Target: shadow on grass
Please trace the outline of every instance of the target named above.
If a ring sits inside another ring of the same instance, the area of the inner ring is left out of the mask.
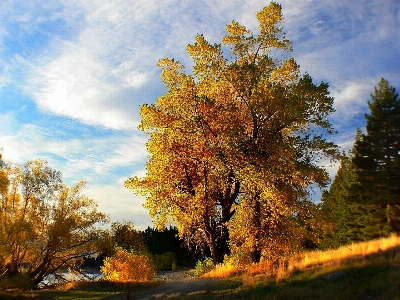
[[[111,298],[115,298],[117,296],[121,296],[121,299],[134,299],[135,293],[149,288],[155,285],[157,283],[114,283],[106,281],[98,281],[94,282],[78,282],[55,289],[49,289],[37,290],[22,292],[15,291],[9,292],[0,292],[0,299],[5,300],[27,299],[40,300],[70,300],[74,299],[95,300]]]

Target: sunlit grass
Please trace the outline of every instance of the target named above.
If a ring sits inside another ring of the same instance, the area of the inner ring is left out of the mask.
[[[396,235],[393,235],[389,237],[360,243],[355,243],[332,250],[318,251],[312,251],[299,254],[288,259],[287,265],[287,269],[290,273],[294,270],[300,270],[317,265],[344,265],[351,261],[360,261],[367,260],[371,261],[376,260],[384,260],[387,262],[396,261],[400,262],[400,237]]]
[[[239,270],[235,267],[231,265],[227,264],[219,264],[213,269],[209,272],[203,275],[203,277],[216,278],[225,278],[230,277],[239,273]]]
[[[282,258],[272,262],[268,261],[261,262],[257,264],[252,264],[241,270],[239,270],[230,264],[224,264],[218,265],[211,271],[203,276],[205,277],[222,278],[230,277],[239,273],[246,278],[252,278],[252,276],[263,275],[280,280],[294,272],[304,270],[313,266],[323,266],[326,268],[330,266],[343,266],[349,263],[368,261],[366,262],[396,262],[400,263],[400,236],[393,235],[389,237],[360,243],[355,243],[335,249],[322,251],[322,250],[303,252],[288,258]]]
[[[393,235],[393,236],[376,240],[348,245],[335,250],[317,251],[309,251],[271,262],[266,261],[256,264],[252,264],[239,270],[228,264],[219,265],[204,276],[225,279],[236,284],[231,289],[220,291],[214,296],[208,295],[202,299],[294,299],[399,299],[400,289],[398,282],[400,282],[400,237]],[[187,299],[201,299],[189,297]]]

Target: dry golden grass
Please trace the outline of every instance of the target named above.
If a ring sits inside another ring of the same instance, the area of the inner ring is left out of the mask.
[[[230,277],[239,273],[239,270],[236,268],[228,264],[229,265],[223,264],[219,264],[221,265],[218,265],[213,269],[209,272],[203,275],[203,277],[214,278],[225,278]]]
[[[248,266],[244,271],[236,268],[229,264],[224,264],[216,266],[212,271],[204,275],[205,277],[222,278],[230,277],[239,273],[248,278],[254,278],[258,275],[268,276],[280,280],[291,274],[297,270],[303,270],[315,266],[321,266],[325,267],[332,266],[340,267],[355,262],[366,262],[370,263],[375,262],[396,263],[400,263],[400,237],[395,234],[387,238],[383,238],[366,242],[356,243],[332,250],[319,251],[321,250],[300,253],[291,257],[279,259],[272,261],[266,261]]]
[[[289,271],[296,269],[302,269],[316,265],[338,265],[345,264],[350,261],[359,260],[384,259],[388,261],[391,260],[398,260],[400,263],[400,253],[396,253],[400,250],[400,237],[396,235],[393,235],[389,237],[360,243],[355,243],[332,250],[320,251],[314,251],[302,253],[299,254],[290,258],[288,262],[288,267]]]

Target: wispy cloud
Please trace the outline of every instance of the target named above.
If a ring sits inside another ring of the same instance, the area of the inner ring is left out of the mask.
[[[133,175],[143,175],[147,152],[143,145],[146,139],[136,128],[140,120],[139,104],[152,103],[165,92],[160,81],[156,61],[167,56],[179,60],[190,70],[192,62],[186,51],[186,43],[193,43],[196,34],[201,33],[212,43],[219,43],[225,32],[225,25],[234,20],[257,32],[255,13],[268,4],[258,0],[204,1],[148,0],[44,1],[0,1],[0,147],[4,147],[4,157],[17,162],[38,158],[47,159],[53,167],[61,171],[69,185],[83,178],[88,181],[88,195],[99,200],[101,209],[109,211],[113,220],[137,219],[136,224],[149,224],[147,213],[141,206],[145,199],[135,196],[123,187],[123,181]],[[339,133],[334,140],[344,149],[350,148],[354,140],[355,127],[363,127],[369,96],[380,77],[387,78],[391,84],[400,88],[400,7],[396,0],[371,1],[367,0],[353,1],[282,0],[284,21],[283,28],[294,47],[293,56],[301,66],[301,71],[310,73],[316,83],[323,81],[329,83],[331,95],[335,97],[335,112],[330,119]],[[335,169],[329,166],[332,175]]]

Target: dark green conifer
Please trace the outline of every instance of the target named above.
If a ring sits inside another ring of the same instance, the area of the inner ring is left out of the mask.
[[[353,193],[357,202],[367,205],[375,205],[379,207],[381,216],[384,211],[384,215],[377,218],[381,220],[381,231],[387,235],[391,232],[400,232],[400,162],[400,101],[394,87],[390,86],[387,80],[381,79],[378,85],[374,90],[374,94],[371,95],[372,101],[367,103],[371,114],[365,114],[365,118],[367,119],[366,134],[359,132],[355,142],[353,163],[356,169],[357,179],[357,183],[353,187]]]
[[[387,80],[381,79],[371,96],[372,101],[367,103],[371,114],[364,114],[367,121],[366,128],[366,134],[362,133],[361,129],[357,129],[355,143],[348,156],[344,155],[341,161],[341,165],[328,192],[323,193],[321,207],[321,212],[325,219],[325,224],[329,224],[324,232],[324,237],[321,247],[335,247],[352,242],[368,240],[379,237],[386,236],[393,232],[400,233],[400,101],[394,87],[390,86]]]
[[[369,204],[365,205],[353,201],[354,197],[352,187],[357,181],[357,177],[354,166],[351,159],[352,156],[350,151],[349,155],[342,154],[341,164],[329,190],[324,193],[322,198],[321,209],[325,224],[329,224],[324,231],[324,235],[323,240],[320,246],[323,248],[335,248],[353,242],[369,240],[380,236],[379,221],[377,221],[379,209],[374,205]]]

